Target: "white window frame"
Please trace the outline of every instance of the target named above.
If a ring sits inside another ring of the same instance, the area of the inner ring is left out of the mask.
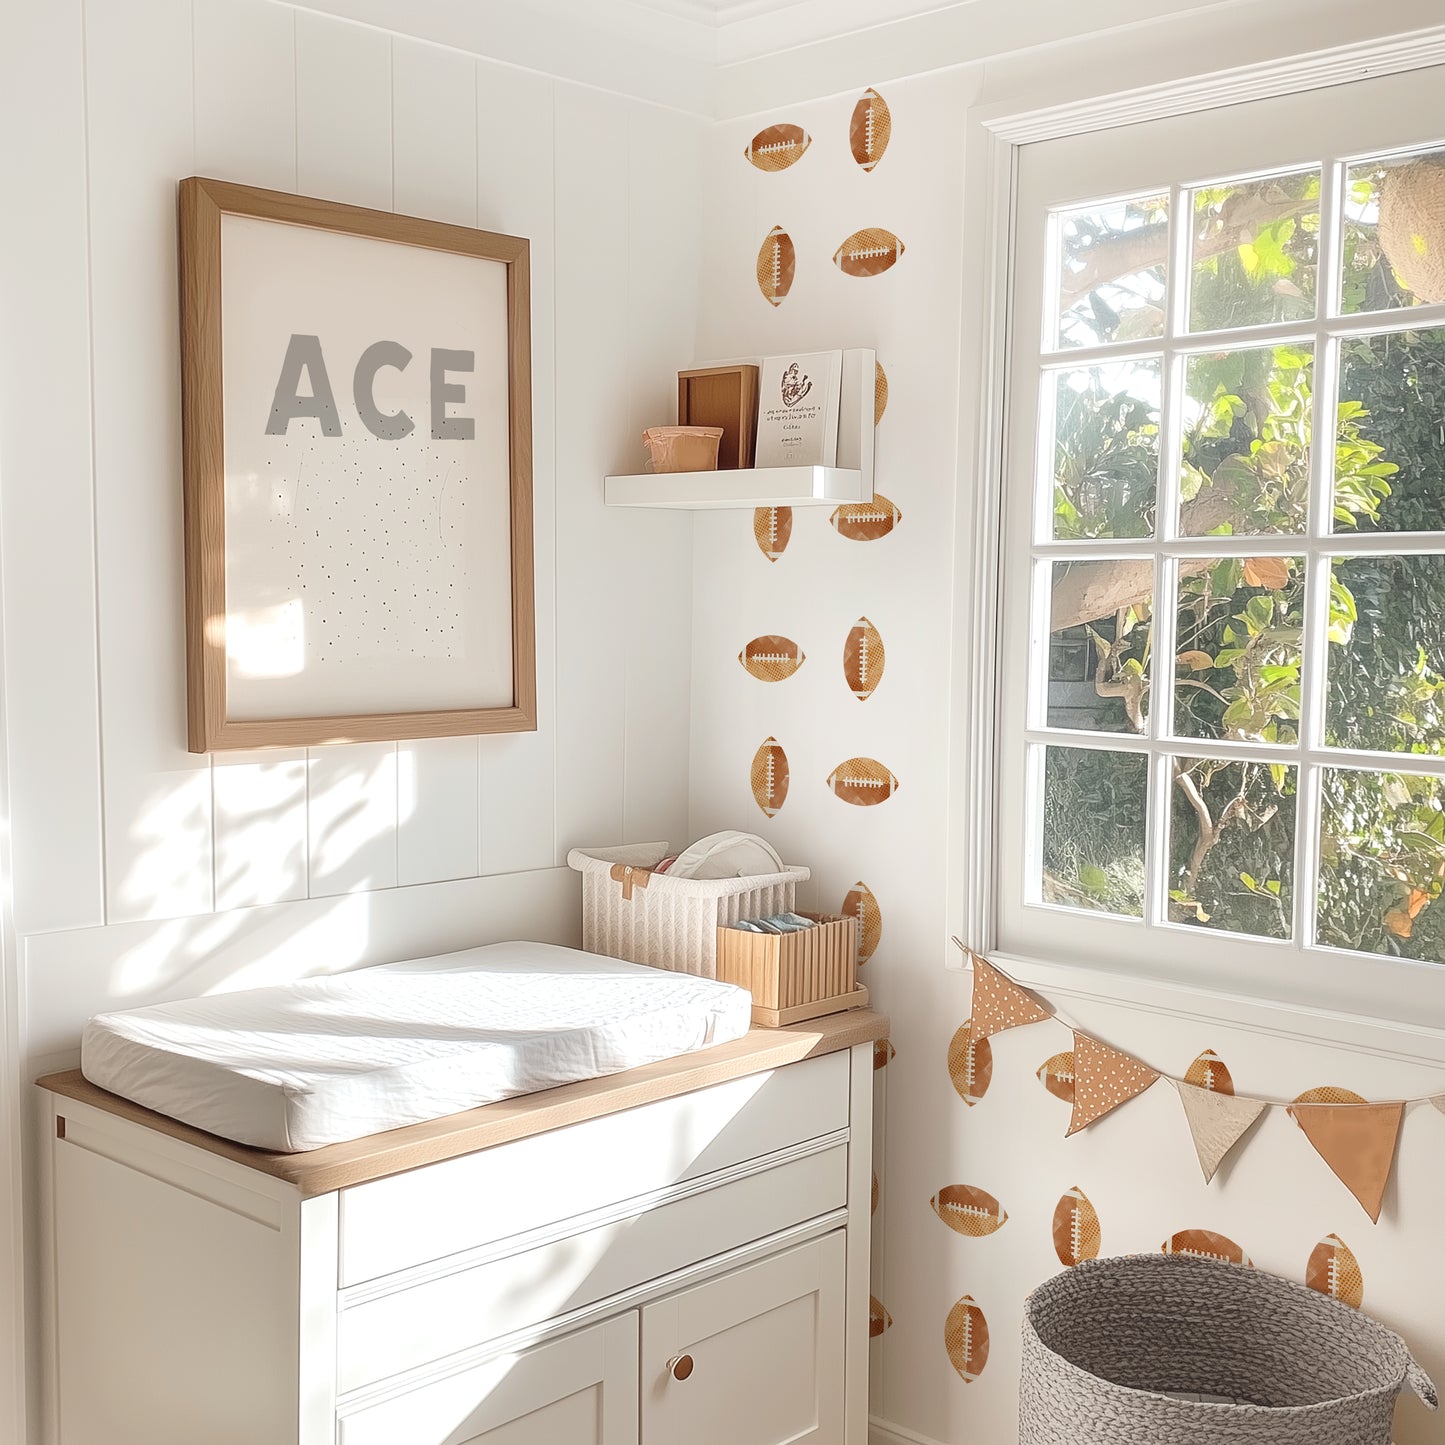
[[[978,349],[965,347],[963,441],[973,430],[974,455],[965,452],[959,523],[958,609],[961,619],[954,673],[954,748],[951,776],[950,871],[958,892],[948,921],[970,947],[1004,960],[1022,980],[1067,996],[1107,998],[1269,1027],[1317,1040],[1323,1036],[1400,1053],[1402,1028],[1433,1054],[1445,1040],[1445,968],[1338,951],[1349,967],[1322,984],[1300,952],[1301,916],[1313,902],[1314,878],[1295,877],[1296,943],[1273,946],[1290,952],[1294,976],[1245,977],[1244,972],[1091,957],[1060,949],[999,952],[998,820],[1001,808],[1020,806],[1022,797],[1003,796],[998,784],[1002,714],[999,620],[1004,561],[1005,388],[1009,359],[1008,303],[1012,285],[1013,220],[1018,150],[1023,145],[1445,64],[1445,27],[1429,33],[1361,41],[1342,48],[1036,110],[999,105],[972,113],[965,161],[977,219],[966,222],[966,250],[985,259],[966,305],[975,319]],[[1170,552],[1312,555],[1312,584],[1335,552],[1325,516],[1310,537],[1251,539],[1220,548],[1219,540],[1168,539]],[[1398,318],[1376,313],[1239,332],[1241,342],[1389,331]],[[1395,536],[1349,538],[1349,551],[1441,550],[1440,539]],[[1381,767],[1378,755],[1330,751],[1309,757],[1312,763]],[[1153,721],[1145,747],[1158,771],[1165,753],[1188,750],[1165,742]],[[1333,449],[1316,446],[1313,487],[1327,484]],[[1309,588],[1307,627],[1319,621],[1328,590],[1315,584]],[[1316,791],[1301,800],[1297,829],[1317,827]],[[1307,707],[1322,707],[1321,678],[1306,679]],[[1151,807],[1168,812],[1169,790],[1155,786]],[[1035,546],[1035,555],[1069,555],[1068,544]],[[1156,555],[1160,538],[1121,547]],[[1218,950],[1229,951],[1231,935],[1211,935]],[[1095,353],[1080,350],[1068,362],[1082,365]],[[1049,741],[1073,745],[1076,737],[1048,734]],[[1221,756],[1233,750],[1228,743],[1205,749]],[[1160,496],[1161,538],[1168,500]],[[1106,736],[1078,740],[1110,747]],[[1435,761],[1424,770],[1445,773],[1445,763]]]

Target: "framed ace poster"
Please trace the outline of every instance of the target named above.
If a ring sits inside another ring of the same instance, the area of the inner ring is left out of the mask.
[[[524,239],[193,177],[179,185],[189,746],[194,751],[531,730],[536,724],[531,491],[529,253]]]

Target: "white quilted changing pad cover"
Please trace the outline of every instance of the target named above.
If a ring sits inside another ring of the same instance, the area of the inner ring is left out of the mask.
[[[510,942],[258,989],[98,1015],[88,1022],[82,1040],[82,1072],[91,1083],[199,1129],[269,1151],[298,1152],[440,1117],[503,1099],[625,1070],[741,1037],[750,1029],[750,994],[734,986],[541,943]]]

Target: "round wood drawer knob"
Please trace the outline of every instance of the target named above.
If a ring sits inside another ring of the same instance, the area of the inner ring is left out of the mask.
[[[684,1353],[669,1360],[667,1368],[673,1379],[680,1382],[685,1381],[691,1376],[694,1366],[694,1361],[692,1355]]]

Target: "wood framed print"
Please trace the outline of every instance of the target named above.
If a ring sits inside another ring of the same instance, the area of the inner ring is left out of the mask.
[[[199,178],[179,184],[189,747],[194,751],[531,730],[536,726],[532,534],[529,247],[519,238]]]
[[[758,404],[758,366],[740,363],[678,372],[678,425],[714,426],[723,428],[717,464],[719,470],[745,469],[752,467]]]

